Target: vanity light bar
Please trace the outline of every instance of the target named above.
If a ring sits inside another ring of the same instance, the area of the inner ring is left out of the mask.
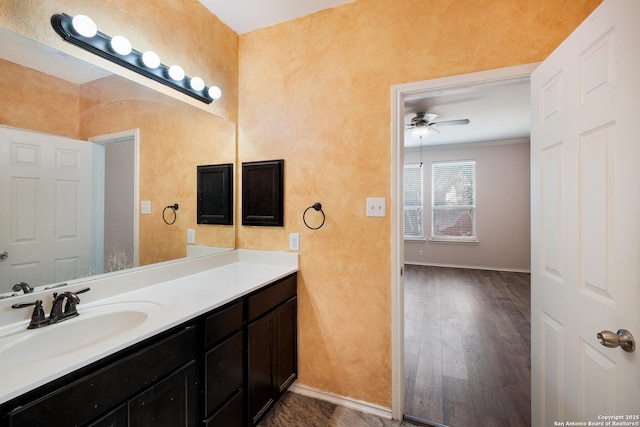
[[[95,23],[89,18],[83,15],[71,16],[63,13],[52,15],[51,22],[54,29],[63,39],[95,54],[179,91],[208,104],[222,96],[221,90],[216,86],[206,87],[203,80],[198,77],[191,77],[185,76],[184,70],[178,65],[167,66],[161,63],[158,55],[150,51],[142,53],[132,48],[130,42],[122,36],[111,37],[97,30]]]

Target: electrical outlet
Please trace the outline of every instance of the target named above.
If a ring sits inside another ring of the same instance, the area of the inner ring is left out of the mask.
[[[146,215],[151,214],[151,202],[149,201],[141,201],[141,214],[145,214]]]
[[[293,251],[299,251],[300,249],[300,237],[299,233],[290,233],[289,238],[289,249]]]
[[[195,243],[195,230],[193,229],[188,229],[187,232],[187,243],[191,244]]]
[[[386,217],[386,198],[367,198],[366,205],[366,216],[371,217]]]

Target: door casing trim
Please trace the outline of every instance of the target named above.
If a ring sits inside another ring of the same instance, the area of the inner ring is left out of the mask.
[[[475,87],[501,86],[521,83],[528,80],[539,63],[528,64],[409,83],[394,85],[391,89],[391,176],[392,224],[391,261],[392,308],[392,418],[398,420],[402,420],[404,411],[404,289],[402,273],[404,266],[403,205],[404,123],[404,101],[457,92]]]

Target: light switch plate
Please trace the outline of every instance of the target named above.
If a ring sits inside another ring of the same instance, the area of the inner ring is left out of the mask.
[[[386,217],[386,198],[367,198],[366,205],[366,216],[371,217]]]
[[[145,214],[146,215],[151,214],[151,202],[149,201],[141,201],[141,214]]]

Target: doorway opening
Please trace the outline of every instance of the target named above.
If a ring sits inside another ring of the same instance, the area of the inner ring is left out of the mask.
[[[529,81],[529,76],[538,64],[526,65],[425,81],[394,86],[392,90],[392,195],[394,220],[392,224],[392,380],[392,414],[394,419],[403,419],[405,407],[405,335],[404,314],[405,310],[404,267],[405,256],[404,233],[404,224],[403,177],[405,158],[404,140],[405,136],[404,126],[406,122],[405,107],[407,101],[423,98],[459,93],[470,88],[497,87],[508,85],[521,84]]]
[[[97,235],[95,253],[95,265],[105,273],[131,268],[139,265],[138,234],[138,213],[139,131],[135,129],[89,138],[95,145],[94,168],[95,172],[94,185],[94,204],[97,217],[95,231]]]

